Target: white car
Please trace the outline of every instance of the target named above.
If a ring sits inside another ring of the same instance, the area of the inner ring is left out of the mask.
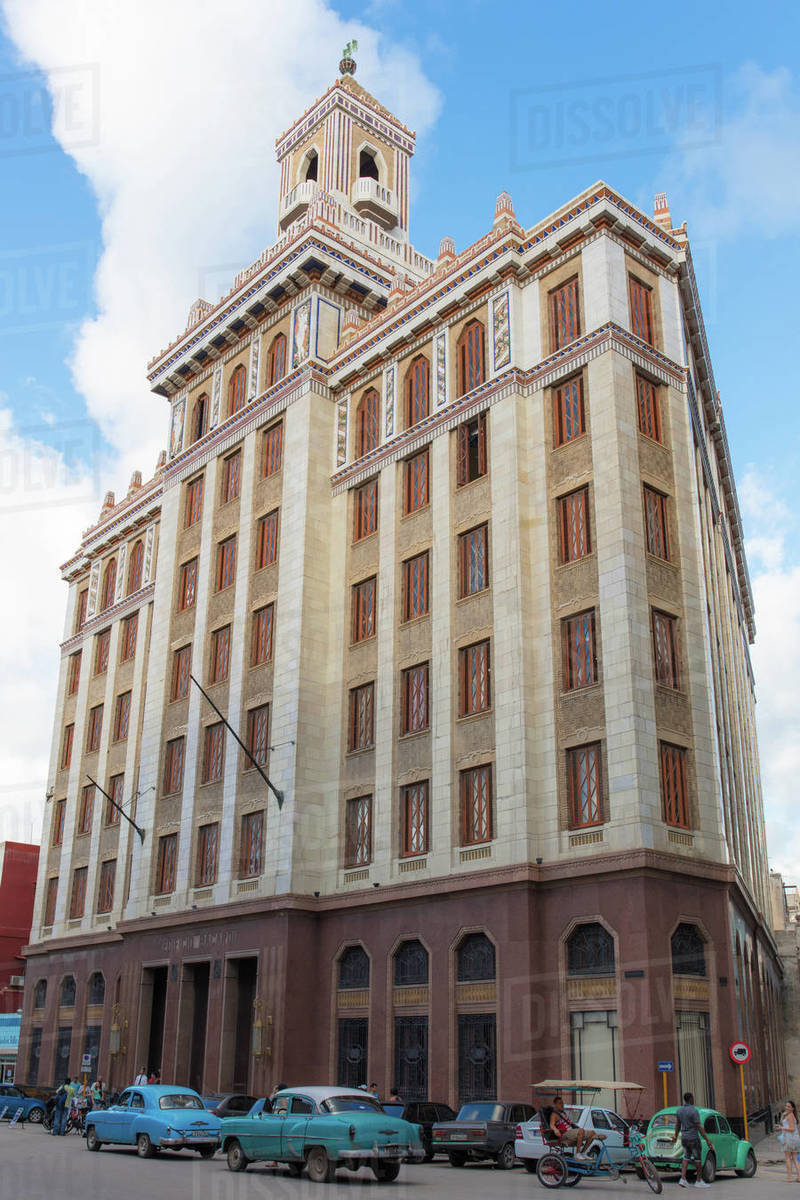
[[[584,1129],[592,1129],[605,1134],[605,1143],[612,1161],[618,1163],[627,1163],[629,1159],[627,1144],[629,1131],[627,1122],[615,1112],[596,1105],[565,1105],[564,1113],[570,1121]],[[516,1129],[515,1156],[522,1161],[527,1171],[534,1173],[538,1159],[542,1157],[549,1148],[541,1138],[539,1113]],[[593,1148],[599,1149],[600,1142],[595,1142]]]

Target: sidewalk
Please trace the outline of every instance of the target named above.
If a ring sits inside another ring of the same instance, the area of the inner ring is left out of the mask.
[[[777,1138],[777,1134],[772,1133],[753,1144],[759,1164],[775,1163],[784,1164],[784,1154],[783,1149]]]

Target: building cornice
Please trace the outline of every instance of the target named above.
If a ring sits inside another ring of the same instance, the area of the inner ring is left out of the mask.
[[[139,590],[86,621],[78,632],[60,644],[62,657],[67,655],[79,648],[97,632],[112,622],[125,617],[152,600],[156,581],[152,581]]]
[[[160,475],[124,499],[112,509],[109,515],[85,532],[79,551],[60,567],[62,577],[70,583],[88,570],[91,560],[99,554],[104,553],[121,541],[126,539],[143,524],[151,521],[160,511],[162,492],[162,479]]]

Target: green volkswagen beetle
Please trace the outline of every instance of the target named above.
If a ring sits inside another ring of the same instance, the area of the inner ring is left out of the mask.
[[[344,1087],[310,1086],[283,1089],[273,1098],[271,1111],[258,1102],[248,1115],[224,1118],[220,1135],[221,1145],[231,1171],[244,1171],[251,1162],[264,1160],[287,1164],[291,1173],[299,1177],[305,1167],[312,1182],[332,1182],[338,1167],[354,1171],[363,1166],[370,1167],[379,1182],[391,1182],[397,1178],[402,1160],[420,1160],[425,1156],[419,1126],[386,1114],[377,1099],[363,1090]]]
[[[754,1149],[750,1143],[741,1139],[732,1131],[726,1118],[718,1111],[698,1106],[701,1124],[712,1145],[712,1150],[701,1137],[702,1177],[705,1182],[712,1183],[719,1171],[732,1170],[739,1176],[752,1179],[757,1169],[757,1161]],[[658,1168],[680,1170],[682,1157],[681,1139],[674,1143],[677,1107],[669,1107],[661,1110],[654,1115],[649,1123],[646,1135],[647,1155]]]

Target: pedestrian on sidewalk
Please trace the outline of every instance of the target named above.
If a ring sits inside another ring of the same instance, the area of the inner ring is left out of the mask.
[[[800,1151],[800,1129],[796,1107],[793,1101],[788,1100],[781,1116],[780,1127],[781,1133],[780,1137],[783,1147],[787,1173],[787,1181],[791,1182],[795,1179],[800,1183],[800,1165],[798,1161],[798,1151]]]
[[[702,1158],[700,1138],[705,1140],[710,1150],[714,1148],[701,1124],[699,1113],[694,1104],[694,1095],[687,1091],[683,1097],[684,1104],[677,1109],[673,1144],[681,1137],[683,1152],[681,1176],[679,1180],[679,1187],[690,1187],[687,1177],[687,1169],[690,1161],[694,1162],[696,1177],[694,1187],[703,1188],[711,1186],[701,1178]]]
[[[64,1135],[67,1115],[74,1096],[74,1089],[69,1076],[63,1082],[56,1091],[52,1135],[59,1136]]]

